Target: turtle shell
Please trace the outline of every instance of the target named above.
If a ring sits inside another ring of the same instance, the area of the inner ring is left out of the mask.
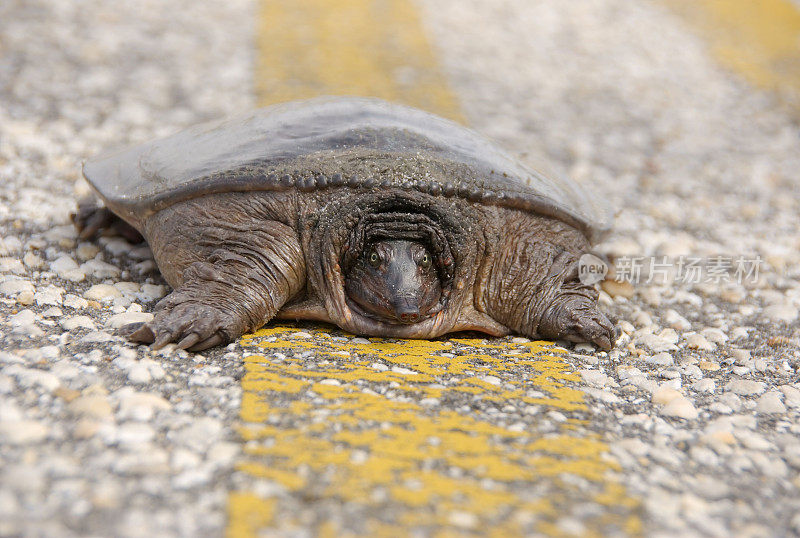
[[[447,196],[459,196],[478,203],[508,207],[556,218],[582,230],[592,240],[607,230],[612,218],[599,199],[569,179],[548,177],[525,166],[474,131],[424,111],[371,98],[315,98],[275,105],[228,120],[196,126],[166,137],[94,158],[84,164],[83,173],[111,210],[138,228],[146,216],[177,202],[213,193],[240,191],[312,190],[345,186],[356,189],[398,187]]]

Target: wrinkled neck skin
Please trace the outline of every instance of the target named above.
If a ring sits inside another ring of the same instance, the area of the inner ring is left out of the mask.
[[[371,191],[332,195],[319,199],[317,210],[307,217],[306,225],[302,227],[306,236],[309,285],[316,296],[321,299],[330,318],[345,330],[362,335],[409,338],[431,338],[450,332],[456,327],[463,304],[473,302],[472,291],[478,269],[477,260],[485,247],[484,229],[475,210],[460,200],[437,199],[429,195],[397,189],[378,193]],[[425,244],[433,258],[441,288],[441,303],[430,310],[427,316],[415,323],[391,322],[369,313],[349,297],[346,288],[347,274],[373,242],[382,240],[419,242]]]

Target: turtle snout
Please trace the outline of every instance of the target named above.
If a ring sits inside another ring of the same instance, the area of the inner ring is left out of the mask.
[[[399,298],[393,305],[395,318],[402,323],[407,324],[412,324],[418,322],[421,317],[419,302],[412,298]]]

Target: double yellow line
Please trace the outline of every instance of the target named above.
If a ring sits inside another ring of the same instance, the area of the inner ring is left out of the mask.
[[[605,456],[608,447],[579,420],[567,419],[564,414],[589,412],[582,393],[569,386],[579,380],[564,359],[564,351],[546,342],[515,343],[457,339],[442,341],[355,340],[335,332],[280,326],[263,330],[243,340],[246,356],[241,415],[245,454],[236,469],[248,477],[253,486],[229,494],[228,537],[239,538],[311,528],[316,536],[337,536],[350,527],[367,536],[401,536],[420,530],[440,536],[469,531],[508,537],[533,531],[559,535],[557,520],[577,504],[596,503],[604,508],[590,523],[589,534],[614,528],[634,535],[640,531],[637,504],[609,475],[617,466]],[[464,116],[443,77],[416,10],[409,0],[280,0],[262,2],[257,28],[256,89],[260,105],[320,95],[366,95],[402,102],[461,121]],[[557,424],[554,432],[544,437],[530,436],[522,425],[480,418],[469,405],[473,402],[483,407],[525,409]]]

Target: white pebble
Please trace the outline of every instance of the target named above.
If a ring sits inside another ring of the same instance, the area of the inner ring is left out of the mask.
[[[116,266],[107,263],[96,259],[91,259],[81,265],[79,269],[87,275],[98,279],[113,278],[118,278],[122,271]]]
[[[688,333],[684,335],[684,339],[686,343],[688,348],[709,351],[716,349],[716,344],[708,341],[703,335],[696,333]]]
[[[63,279],[75,282],[79,282],[85,279],[85,273],[79,269],[78,264],[70,257],[65,255],[58,258],[54,261],[50,263],[50,269]]]
[[[152,379],[150,372],[146,365],[142,365],[141,363],[135,363],[127,369],[127,376],[129,381],[133,383],[142,384],[150,382]]]
[[[798,308],[787,302],[772,305],[764,308],[762,312],[764,316],[774,321],[793,322],[798,316]]]
[[[16,274],[22,274],[26,271],[21,261],[14,258],[4,257],[0,259],[0,273],[6,273],[8,272]]]
[[[762,395],[757,401],[756,409],[758,413],[769,414],[782,413],[786,413],[786,407],[781,400],[781,393],[775,390],[772,390]]]
[[[607,375],[602,372],[598,370],[591,370],[585,369],[583,370],[579,370],[578,372],[581,376],[584,382],[590,385],[602,388],[608,383],[609,379]]]
[[[94,300],[102,302],[111,302],[114,298],[123,296],[114,286],[105,284],[96,284],[89,288],[84,294],[84,298],[91,300]]]
[[[691,386],[694,391],[701,392],[708,392],[710,393],[715,391],[716,385],[714,379],[705,378],[697,381]]]
[[[94,321],[90,317],[82,315],[78,316],[72,316],[61,320],[60,324],[65,330],[69,331],[74,330],[79,328],[83,328],[93,330],[95,329]]]
[[[147,284],[143,284],[139,292],[135,294],[136,298],[145,302],[149,302],[164,297],[167,292],[167,287],[162,285]]]
[[[32,283],[26,280],[17,278],[13,278],[0,283],[0,294],[12,297],[24,292],[34,293],[35,289]]]
[[[687,398],[680,396],[671,401],[661,409],[661,414],[667,416],[671,416],[690,420],[695,420],[698,416],[698,412],[692,403]]]
[[[46,426],[40,422],[33,420],[20,420],[16,421],[4,421],[0,422],[0,439],[7,443],[14,445],[18,445],[36,443],[43,441],[48,435],[48,430]]]
[[[37,305],[48,305],[59,306],[63,303],[62,296],[65,291],[63,288],[57,287],[51,285],[44,288],[40,288],[34,295],[34,299]]]
[[[725,390],[738,395],[747,396],[757,395],[763,393],[766,389],[766,384],[762,382],[742,379],[736,379],[728,382],[725,386]]]
[[[17,327],[28,326],[34,324],[37,318],[33,311],[28,309],[24,309],[13,315],[9,317],[9,325]]]
[[[91,243],[82,243],[78,245],[75,251],[78,257],[83,260],[89,260],[95,257],[99,252],[99,248],[95,244]]]
[[[31,269],[41,269],[44,265],[44,261],[41,257],[36,254],[32,252],[28,252],[24,255],[23,260],[24,264]]]
[[[138,312],[124,312],[111,316],[105,325],[117,329],[129,324],[138,323],[145,323],[151,321],[154,317],[152,313]]]
[[[71,294],[67,294],[63,300],[63,306],[73,309],[79,310],[84,309],[88,307],[88,301],[78,296]]]

